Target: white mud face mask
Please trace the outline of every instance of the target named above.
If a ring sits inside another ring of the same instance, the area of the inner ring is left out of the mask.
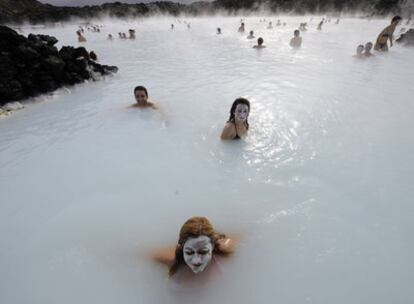
[[[236,106],[235,113],[235,119],[239,122],[244,122],[247,120],[249,113],[249,109],[247,105],[243,104],[239,104]]]
[[[192,271],[196,274],[200,273],[207,267],[211,260],[212,256],[213,246],[209,237],[204,235],[196,238],[189,238],[184,244],[183,251],[184,261]]]

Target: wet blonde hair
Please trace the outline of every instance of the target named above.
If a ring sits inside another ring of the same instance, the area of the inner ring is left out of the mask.
[[[175,274],[181,265],[184,265],[185,263],[183,255],[183,248],[186,241],[190,238],[196,238],[200,236],[205,236],[209,237],[213,246],[213,253],[221,254],[219,248],[216,244],[218,240],[225,238],[225,235],[217,233],[210,222],[206,217],[192,217],[186,221],[183,225],[180,230],[178,243],[176,247],[175,254],[175,259],[173,264],[169,270],[169,275],[171,276]]]

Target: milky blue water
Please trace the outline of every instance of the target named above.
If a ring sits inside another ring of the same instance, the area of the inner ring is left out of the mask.
[[[23,110],[0,120],[0,303],[32,303],[330,303],[410,303],[413,297],[414,257],[413,224],[414,121],[413,50],[395,46],[388,53],[365,60],[351,58],[358,44],[373,41],[390,20],[343,19],[339,24],[325,23],[321,32],[315,29],[321,18],[274,16],[245,19],[247,29],[264,38],[267,49],[252,49],[255,42],[236,32],[241,18],[212,18],[184,19],[192,24],[190,29],[173,18],[157,18],[140,21],[101,21],[101,33],[86,32],[86,48],[96,52],[101,63],[119,66],[119,73],[113,77],[60,90],[54,94],[37,98]],[[187,218],[195,215],[207,216],[220,232],[238,236],[240,242],[234,255],[223,261],[224,273],[206,284],[190,288],[167,279],[167,269],[151,261],[149,255],[157,249],[175,244],[181,226]],[[233,100],[241,95],[251,100],[250,127],[248,138],[236,142],[221,142],[219,137]],[[60,27],[35,28],[23,27],[24,35],[31,32],[55,35],[60,45],[79,45],[75,32],[79,24],[74,22]],[[132,91],[136,85],[146,85],[150,99],[160,107],[159,111],[126,108],[134,102]],[[289,41],[300,22],[308,22],[308,31],[302,33],[303,45],[300,50],[291,50]],[[136,28],[136,40],[119,40],[116,33]],[[278,19],[288,25],[266,30],[267,23]],[[115,37],[114,41],[105,40],[109,32]],[[216,35],[216,27],[221,27],[223,35]]]

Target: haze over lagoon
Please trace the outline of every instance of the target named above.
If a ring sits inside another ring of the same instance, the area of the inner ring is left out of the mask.
[[[118,1],[93,0],[42,0],[39,2],[60,6],[75,6],[94,5],[98,5],[106,3],[116,2]],[[146,0],[122,0],[124,1],[119,1],[117,2],[126,3],[132,4],[139,3],[147,3],[154,2],[156,1]],[[178,3],[189,4],[197,1],[192,0],[175,0],[171,2],[175,2]],[[205,2],[210,2],[213,0],[205,0]]]
[[[407,303],[414,295],[410,284],[414,278],[412,229],[413,204],[412,175],[414,163],[412,84],[414,59],[411,49],[395,46],[386,54],[365,60],[351,58],[358,44],[373,40],[389,20],[342,19],[339,24],[327,23],[320,32],[316,27],[322,16],[278,16],[246,17],[246,29],[264,38],[267,49],[252,50],[253,43],[237,32],[240,17],[186,19],[191,28],[171,17],[129,21],[105,20],[100,34],[86,31],[86,48],[96,52],[100,61],[119,66],[117,76],[61,90],[0,121],[0,287],[0,303],[215,303]],[[219,231],[240,236],[241,240],[235,254],[223,262],[223,274],[215,280],[197,288],[189,288],[166,279],[166,269],[148,259],[148,251],[176,243],[180,226],[189,216],[208,216]],[[252,103],[249,136],[243,141],[223,143],[219,136],[232,102],[238,96],[246,96]],[[67,24],[60,28],[21,28],[25,34],[32,32],[57,36],[60,45],[78,45],[76,33],[79,24]],[[150,96],[162,109],[164,114],[127,108],[133,101],[132,89],[140,83],[148,87]],[[302,33],[303,48],[293,51],[288,44],[299,22],[308,22],[309,31]],[[136,28],[137,39],[107,41],[105,36]],[[266,31],[267,21],[287,22],[285,26]],[[221,27],[224,35],[216,35],[216,27]]]

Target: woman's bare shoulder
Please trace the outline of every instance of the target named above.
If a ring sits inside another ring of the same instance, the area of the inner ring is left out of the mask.
[[[225,254],[229,254],[234,252],[237,245],[240,241],[240,238],[235,236],[226,236],[224,237],[219,239],[216,243],[220,252]]]

